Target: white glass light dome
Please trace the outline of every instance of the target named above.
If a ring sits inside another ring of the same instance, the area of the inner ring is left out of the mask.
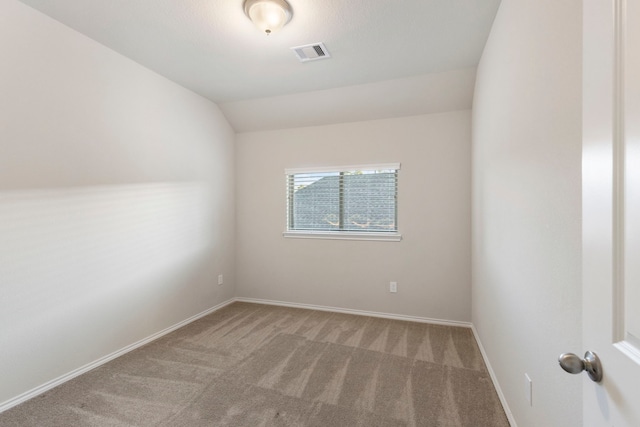
[[[292,14],[292,10],[289,4],[284,0],[246,0],[244,4],[244,9],[245,13],[259,29],[268,35],[281,29],[287,23],[291,20]]]

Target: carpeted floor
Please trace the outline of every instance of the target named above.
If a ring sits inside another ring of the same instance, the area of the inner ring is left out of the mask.
[[[0,426],[239,426],[243,427],[264,426],[385,426],[500,427],[509,425],[470,329],[245,303],[235,303],[1,414]]]

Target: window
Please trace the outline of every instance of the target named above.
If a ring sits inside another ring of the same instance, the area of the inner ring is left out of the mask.
[[[289,169],[285,170],[287,191],[287,230],[284,237],[297,237],[384,240],[400,240],[397,225],[397,189],[399,164],[382,164],[325,168],[303,169]]]

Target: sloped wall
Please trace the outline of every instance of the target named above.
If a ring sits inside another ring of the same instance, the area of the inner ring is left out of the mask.
[[[0,1],[0,248],[0,405],[30,390],[180,322],[234,296],[234,134],[217,106],[14,0]],[[217,286],[217,274],[225,274],[225,285]]]

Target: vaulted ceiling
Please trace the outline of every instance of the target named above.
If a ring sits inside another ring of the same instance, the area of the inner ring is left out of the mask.
[[[279,32],[268,36],[260,32],[244,14],[242,0],[20,0],[51,17],[189,89],[217,103],[238,131],[286,127],[431,112],[444,109],[434,104],[443,103],[454,109],[469,108],[475,70],[501,0],[288,0],[293,9],[293,20]],[[323,41],[331,55],[330,59],[300,64],[290,47]]]

